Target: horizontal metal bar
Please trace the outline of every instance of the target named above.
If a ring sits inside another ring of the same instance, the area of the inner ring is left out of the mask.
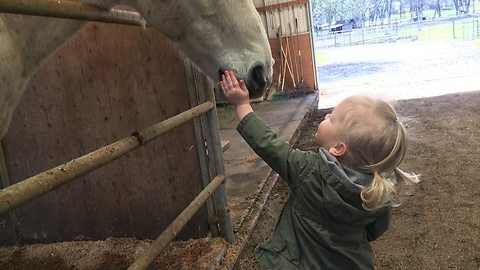
[[[111,23],[141,26],[147,26],[143,17],[137,12],[113,9],[103,9],[93,5],[66,0],[0,0],[0,13],[5,13],[29,15],[81,20]]]
[[[213,109],[215,105],[210,100],[164,121],[116,142],[73,160],[8,187],[0,190],[0,215],[1,215],[49,192],[112,161],[117,159],[175,128],[200,115]]]
[[[220,185],[225,181],[225,174],[219,173],[199,194],[160,235],[140,257],[136,259],[134,263],[127,269],[131,270],[146,269],[153,263],[155,259],[161,252],[177,235],[186,224]]]

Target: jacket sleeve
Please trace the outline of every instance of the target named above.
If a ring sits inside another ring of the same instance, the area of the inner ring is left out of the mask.
[[[261,119],[253,112],[244,117],[237,128],[237,130],[240,134],[255,152],[261,158],[288,183],[291,188],[296,185],[303,172],[310,166],[309,163],[309,153],[304,151],[291,149],[288,142],[277,138],[276,133]]]
[[[373,222],[367,225],[366,228],[366,236],[368,241],[373,241],[379,238],[389,227],[390,220],[392,208],[391,206],[386,206],[377,210],[379,215],[377,219]]]

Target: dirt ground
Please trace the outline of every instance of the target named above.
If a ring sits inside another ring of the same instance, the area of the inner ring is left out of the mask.
[[[379,52],[385,47],[369,47],[360,53],[359,59],[348,58],[343,51],[332,51],[332,55],[340,52],[338,70],[328,59],[318,67],[329,71],[330,77],[320,76],[321,88],[320,102],[322,109],[312,107],[306,115],[299,129],[294,147],[306,150],[318,151],[313,141],[314,130],[329,108],[328,103],[345,94],[353,93],[357,87],[375,96],[374,89],[380,90],[382,96],[392,93],[401,94],[407,89],[427,97],[426,88],[442,96],[399,100],[396,106],[401,119],[407,127],[411,138],[409,155],[402,168],[420,174],[422,181],[411,196],[399,207],[394,210],[391,226],[387,233],[374,243],[376,269],[480,269],[480,184],[477,167],[480,162],[480,142],[478,138],[480,134],[480,91],[462,92],[466,90],[480,90],[480,84],[476,83],[480,77],[479,65],[480,51],[478,43],[465,41],[457,43],[419,44],[417,50],[423,53],[411,57],[407,57],[415,48],[410,42],[404,52],[395,47],[389,54]],[[0,248],[0,269],[126,269],[152,242],[133,239],[108,239],[104,241],[64,243],[18,247]],[[206,238],[201,240],[181,243],[172,243],[158,259],[155,269],[208,269],[214,265],[218,254],[223,254],[227,245],[219,239]],[[258,269],[252,251],[272,231],[279,213],[290,192],[279,178],[272,190],[255,230],[248,239],[246,248],[234,269]],[[228,247],[222,265],[216,265],[215,269],[230,269],[233,265],[232,255],[241,247],[234,245]],[[445,94],[443,88],[455,90],[455,94]],[[247,238],[246,232],[240,231],[236,237]],[[428,51],[435,57],[429,60],[426,55]],[[403,59],[392,59],[396,55],[403,55]]]
[[[411,196],[407,198],[404,204],[394,210],[390,229],[378,240],[373,242],[376,269],[480,269],[480,212],[478,208],[480,201],[480,182],[478,176],[478,165],[480,161],[479,147],[480,124],[478,120],[480,116],[480,92],[468,92],[421,99],[404,100],[397,102],[397,110],[410,132],[412,139],[408,158],[402,167],[405,170],[421,174],[422,181]],[[265,212],[261,219],[239,264],[237,269],[259,269],[253,258],[253,248],[263,241],[263,237],[272,231],[278,212],[285,201],[289,190],[280,180],[272,192],[272,199],[267,203]],[[299,139],[295,146],[300,149],[316,151],[312,134],[316,131],[315,127],[330,109],[311,109],[305,118]]]

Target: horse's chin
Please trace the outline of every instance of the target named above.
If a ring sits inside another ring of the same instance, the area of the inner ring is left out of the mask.
[[[266,89],[265,87],[260,88],[251,86],[249,87],[247,83],[247,88],[252,90],[249,90],[249,98],[252,99],[257,99],[263,97],[264,93],[265,93]]]

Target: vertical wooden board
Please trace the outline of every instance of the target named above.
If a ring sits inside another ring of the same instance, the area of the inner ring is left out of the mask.
[[[282,43],[285,53],[288,57],[288,63],[290,69],[285,65],[285,79],[282,77],[280,82],[284,81],[285,90],[293,90],[302,78],[311,90],[317,88],[316,80],[315,63],[312,55],[313,50],[310,30],[309,3],[297,3],[300,1],[283,1],[275,0],[273,1],[266,1],[262,4],[257,1],[255,2],[256,7],[268,7],[262,10],[260,14],[268,35],[273,56],[275,60],[273,79],[273,83],[277,83],[282,64],[280,46],[278,39],[279,28],[281,28]],[[287,38],[288,40],[288,52],[287,49]],[[300,59],[302,66],[300,69]],[[299,57],[299,49],[301,53]]]
[[[252,0],[253,3],[256,8],[265,6],[265,0]]]
[[[309,3],[305,4],[299,5],[298,6],[294,6],[294,9],[292,9],[294,19],[295,18],[297,18],[299,33],[302,34],[312,31],[311,26],[310,15],[309,17],[310,8],[308,7]]]
[[[101,147],[175,115],[190,108],[182,58],[176,50],[165,38],[151,30],[137,27],[101,24],[91,24],[46,61],[33,77],[17,110],[4,142],[12,182],[17,182]],[[19,208],[23,232],[27,242],[48,242],[84,239],[103,239],[107,237],[121,237],[156,238],[202,189],[201,178],[194,134],[193,123],[189,122],[143,147],[87,175]],[[202,209],[184,229],[179,238],[204,237],[207,232],[206,209]]]
[[[14,244],[16,239],[13,224],[12,217],[10,213],[5,213],[7,214],[0,215],[0,243],[7,245]],[[5,173],[5,169],[6,164],[4,164],[5,159],[2,142],[0,140],[0,190],[10,185],[10,182],[4,178],[9,176]]]
[[[299,34],[300,45],[301,57],[303,73],[303,77],[305,81],[311,89],[315,89],[314,88],[316,84],[315,82],[316,78],[315,74],[315,65],[314,60],[312,57],[312,53],[314,50],[311,45],[312,44],[310,32],[306,34]],[[298,53],[297,56],[298,58]]]
[[[267,6],[279,4],[283,3],[292,2],[292,0],[265,0],[265,5],[263,6]]]
[[[0,215],[0,244],[7,245],[11,245],[15,243],[16,237],[15,239],[15,234],[13,229],[13,225],[11,217],[9,214],[3,214],[5,215]],[[4,185],[3,181],[0,175],[0,189],[4,189]]]
[[[8,214],[1,217],[0,218],[0,244],[3,245],[11,245],[15,244],[15,236],[12,223],[10,218]]]
[[[288,24],[291,23],[294,32],[297,20],[299,32],[301,34],[311,31],[311,28],[309,3],[297,1],[272,1],[275,3],[264,5],[256,2],[255,5],[258,10],[268,37],[272,40],[276,36],[278,27],[281,26],[284,34],[288,33]]]

